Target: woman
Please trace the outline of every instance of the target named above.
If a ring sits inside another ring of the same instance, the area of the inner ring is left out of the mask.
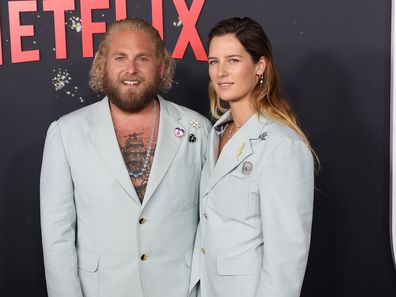
[[[313,151],[306,137],[298,125],[294,115],[281,93],[274,65],[270,42],[258,23],[247,17],[226,19],[217,24],[210,33],[208,38],[211,111],[214,117],[218,119],[211,132],[206,163],[201,176],[200,222],[193,261],[191,287],[200,279],[201,297],[297,297],[300,293],[308,256],[312,216],[314,177]]]

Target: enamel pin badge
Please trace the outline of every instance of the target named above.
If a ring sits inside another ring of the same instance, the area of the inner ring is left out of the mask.
[[[245,142],[241,144],[238,149],[236,153],[237,155],[238,158],[242,153],[244,149],[245,145]]]
[[[261,140],[265,140],[267,136],[267,133],[266,132],[262,132],[259,136],[259,137]]]
[[[182,128],[177,127],[174,129],[174,133],[176,137],[180,138],[184,136],[185,132]]]
[[[197,141],[197,137],[196,136],[193,132],[197,132],[195,131],[200,128],[200,123],[198,121],[194,120],[192,120],[190,124],[191,126],[191,130],[192,130],[189,135],[188,137],[188,141],[191,143],[195,143]]]
[[[250,175],[253,167],[253,164],[249,161],[245,161],[242,165],[242,174],[246,175],[246,176]]]

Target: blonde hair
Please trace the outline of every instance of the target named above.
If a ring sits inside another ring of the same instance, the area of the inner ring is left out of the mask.
[[[317,161],[318,159],[307,137],[298,124],[296,117],[289,104],[282,95],[278,76],[275,68],[271,44],[268,38],[260,25],[250,18],[246,17],[243,18],[235,17],[220,21],[209,33],[207,46],[209,47],[211,40],[216,36],[222,36],[228,34],[233,34],[239,41],[252,58],[256,64],[264,56],[266,63],[266,68],[263,74],[263,84],[258,80],[252,92],[253,104],[256,111],[260,114],[280,122],[286,125],[298,133],[311,151]],[[228,104],[221,100],[215,90],[211,82],[209,84],[209,91],[211,114],[215,119],[219,119],[229,108]]]
[[[105,73],[103,67],[105,64],[113,32],[129,30],[147,32],[155,46],[157,58],[164,61],[164,72],[160,81],[159,92],[167,92],[172,86],[175,65],[174,61],[166,49],[158,31],[150,24],[144,20],[139,18],[128,18],[117,21],[111,24],[106,33],[103,40],[100,42],[99,47],[95,55],[90,72],[89,85],[93,91],[98,92],[104,91],[104,81]]]

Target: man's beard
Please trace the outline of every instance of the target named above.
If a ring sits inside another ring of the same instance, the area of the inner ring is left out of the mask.
[[[161,78],[159,74],[157,74],[154,80],[146,85],[143,89],[122,91],[121,92],[121,87],[117,87],[117,83],[126,80],[137,80],[141,84],[146,82],[145,78],[138,75],[125,75],[120,78],[120,80],[115,81],[110,79],[106,73],[104,77],[104,91],[107,95],[110,101],[117,107],[121,110],[125,112],[132,113],[138,112],[144,109],[148,104],[154,100],[159,92],[159,87]]]

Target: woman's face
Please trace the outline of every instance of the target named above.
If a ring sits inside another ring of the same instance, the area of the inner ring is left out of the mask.
[[[251,93],[258,81],[260,76],[265,70],[265,59],[261,58],[257,63],[253,62],[252,58],[239,41],[233,34],[225,34],[227,35],[213,37],[209,46],[209,55],[208,59],[209,69],[209,75],[214,88],[219,97],[223,100],[231,102],[244,101],[249,101]]]

